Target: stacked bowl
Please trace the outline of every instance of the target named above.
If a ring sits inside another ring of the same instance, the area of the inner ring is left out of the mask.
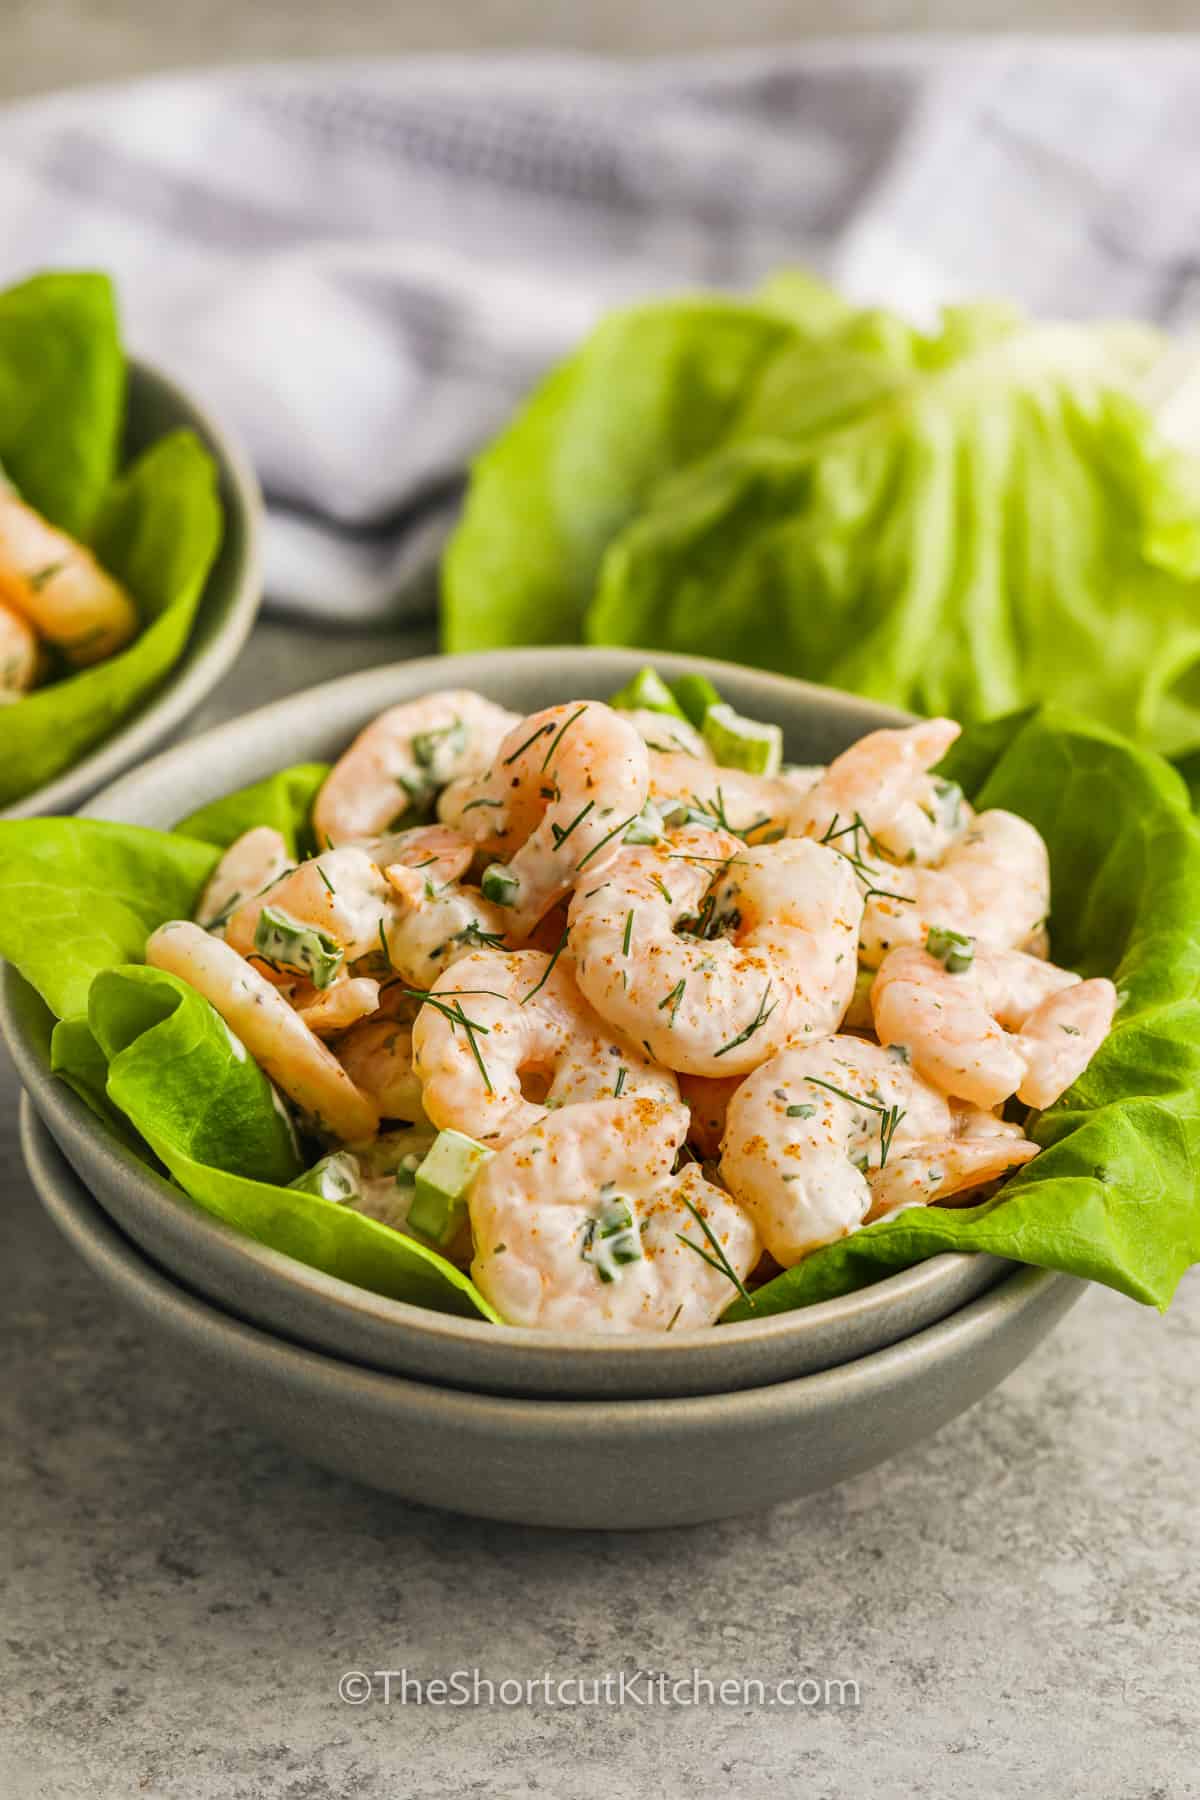
[[[944,1423],[1006,1377],[1081,1294],[1082,1282],[980,1256],[942,1255],[847,1296],[790,1313],[682,1334],[576,1335],[519,1329],[436,1313],[351,1286],[238,1233],[153,1172],[49,1069],[50,1012],[13,968],[2,972],[0,1020],[24,1085],[22,1137],[32,1181],[60,1228],[186,1371],[267,1432],[324,1465],[406,1498],[493,1518],[582,1529],[692,1523],[758,1508],[861,1472]],[[474,688],[513,710],[528,713],[567,697],[604,698],[633,676],[643,659],[626,651],[544,650],[415,662],[369,671],[290,698],[167,752],[99,794],[87,814],[163,829],[200,806],[302,759],[332,758],[385,706],[448,686]],[[766,674],[678,657],[662,657],[663,675],[707,674],[740,712],[781,722],[792,761],[824,762],[868,730],[905,721],[889,709]]]

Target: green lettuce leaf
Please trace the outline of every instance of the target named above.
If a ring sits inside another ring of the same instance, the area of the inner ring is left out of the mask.
[[[87,819],[48,818],[25,821],[0,821],[0,951],[38,991],[56,1017],[69,1020],[86,1014],[92,978],[105,969],[142,959],[147,937],[165,919],[191,917],[198,895],[219,857],[211,846],[189,838],[135,826]]]
[[[1169,756],[1200,755],[1200,462],[1166,447],[1137,398],[1164,348],[1158,334],[1134,325],[1037,325],[998,303],[949,308],[928,333],[881,309],[854,310],[801,272],[785,271],[743,306],[662,303],[615,315],[559,367],[478,461],[444,572],[444,636],[450,649],[577,640],[699,653],[777,670],[915,710],[981,721],[1045,700],[1072,707]]]
[[[910,1209],[823,1248],[758,1291],[753,1309],[737,1300],[726,1318],[758,1317],[840,1295],[943,1251],[984,1251],[1103,1282],[1143,1302],[1165,1309],[1185,1269],[1200,1258],[1200,836],[1183,782],[1165,763],[1058,709],[967,733],[944,767],[954,779],[967,777],[975,805],[1018,811],[1035,824],[1049,845],[1054,903],[1051,927],[1055,959],[1085,975],[1111,974],[1124,997],[1113,1032],[1078,1083],[1032,1126],[1042,1153],[980,1206]]]
[[[586,625],[590,641],[689,650],[769,667],[923,712],[983,720],[1043,699],[1075,708],[1172,757],[1200,748],[1200,463],[1167,449],[1130,395],[1156,346],[1116,328],[1023,326],[989,313],[985,321],[955,314],[934,341],[898,327],[868,355],[852,333],[784,354],[767,372],[721,450],[661,485],[607,554]]]
[[[92,543],[100,562],[124,583],[138,605],[142,629],[129,647],[117,655],[41,688],[16,703],[0,708],[0,806],[18,799],[56,777],[109,735],[149,697],[182,655],[220,541],[222,524],[214,461],[192,433],[179,430],[156,443],[107,489],[94,521]]]
[[[292,856],[304,856],[316,849],[309,821],[314,800],[330,769],[327,763],[298,764],[198,809],[176,825],[176,832],[225,849],[246,831],[258,826],[268,826],[280,831]]]
[[[101,274],[57,273],[40,275],[0,293],[0,467],[32,506],[69,534],[86,539],[102,499],[115,473],[124,406],[126,365],[120,342],[114,294],[110,282]]]
[[[778,308],[718,299],[684,300],[615,314],[537,389],[502,436],[476,461],[464,516],[443,565],[443,629],[447,650],[465,651],[502,645],[578,641],[604,550],[662,476],[702,454],[722,435],[763,366],[797,337],[796,312],[819,311],[815,288],[810,310],[794,294],[780,297]]]
[[[181,981],[162,971],[136,965],[103,972],[92,984],[87,1019],[94,1042],[107,1059],[106,1097],[128,1118],[185,1192],[206,1210],[250,1236],[309,1265],[376,1292],[442,1311],[495,1317],[467,1277],[433,1251],[383,1225],[335,1203],[287,1186],[303,1167],[290,1124],[269,1082],[207,1001]]]

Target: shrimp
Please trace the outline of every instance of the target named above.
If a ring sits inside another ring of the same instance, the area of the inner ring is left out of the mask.
[[[470,868],[475,852],[474,844],[461,833],[443,825],[432,825],[417,828],[365,845],[395,893],[413,909],[435,898],[439,890],[461,878]]]
[[[429,1122],[422,1100],[420,1079],[413,1068],[413,1028],[397,1020],[369,1018],[351,1028],[335,1046],[334,1053],[356,1087],[372,1099],[384,1120],[402,1122],[408,1126],[427,1126]]]
[[[966,833],[951,845],[936,866],[883,867],[869,872],[859,957],[866,966],[877,967],[890,948],[924,944],[931,928],[950,929],[997,950],[1020,950],[1044,956],[1048,947],[1044,931],[1050,908],[1050,876],[1048,850],[1040,834],[1030,823],[1014,814],[996,808],[976,815]]]
[[[227,942],[243,956],[256,958],[281,979],[292,979],[296,971],[313,974],[310,945],[295,938],[295,933],[321,933],[330,949],[315,982],[321,986],[320,972],[331,979],[338,967],[381,952],[386,928],[394,916],[393,893],[368,851],[348,845],[327,851],[288,870],[271,885],[239,904],[229,917],[224,931]],[[267,908],[283,929],[260,929]]]
[[[262,893],[294,865],[283,836],[275,828],[254,827],[236,839],[223,854],[208,882],[195,909],[195,920],[207,930],[223,935],[230,916],[243,900]]]
[[[864,1224],[912,1207],[928,1205],[976,1189],[1033,1159],[1038,1153],[1038,1145],[1025,1139],[1020,1126],[1003,1121],[987,1111],[980,1110],[956,1115],[953,1134],[907,1142],[900,1153],[890,1156],[885,1167],[871,1173],[871,1203]]]
[[[570,907],[570,940],[580,987],[598,1012],[666,1067],[689,1074],[715,1077],[745,1074],[793,1038],[835,1031],[853,992],[862,902],[847,860],[808,840],[796,839],[750,848],[728,834],[688,827],[651,846],[626,849],[600,883],[577,892]]]
[[[751,1074],[731,1098],[720,1166],[721,1176],[736,1199],[751,1213],[768,1251],[783,1268],[792,1266],[819,1247],[850,1234],[867,1220],[880,1194],[887,1209],[939,1197],[957,1187],[984,1180],[1036,1152],[1023,1141],[998,1134],[977,1140],[986,1150],[954,1149],[956,1120],[948,1101],[918,1075],[901,1054],[853,1037],[836,1034],[819,1043],[785,1049]]]
[[[538,1123],[550,1109],[610,1098],[631,1102],[644,1096],[675,1103],[679,1094],[674,1075],[657,1067],[595,1014],[581,994],[565,957],[556,959],[536,950],[507,953],[483,949],[463,959],[435,983],[413,1029],[414,1063],[427,1115],[440,1127],[462,1130],[489,1146],[506,1144]]]
[[[833,842],[858,822],[876,847],[896,862],[932,860],[947,849],[965,822],[965,804],[956,786],[939,782],[928,773],[958,737],[962,727],[948,719],[938,717],[907,728],[878,730],[863,737],[838,756],[806,791],[792,793],[788,832]]]
[[[674,812],[683,812],[688,820],[728,831],[747,840],[767,835],[783,836],[797,799],[795,791],[786,777],[764,777],[718,765],[710,759],[702,762],[687,754],[652,751],[650,757],[650,799],[664,817],[670,818]]]
[[[340,972],[329,985],[321,990],[309,982],[299,982],[288,991],[288,999],[309,1028],[320,1037],[336,1036],[379,1010],[380,982],[368,977],[351,977]]]
[[[493,1156],[474,1180],[467,1200],[476,1251],[470,1269],[476,1285],[509,1323],[521,1326],[606,1332],[693,1329],[712,1324],[735,1297],[761,1255],[757,1235],[747,1214],[693,1164],[671,1173],[689,1123],[685,1106],[641,1097],[628,1104],[611,1098],[553,1112]]]
[[[25,693],[35,685],[39,667],[39,646],[36,634],[23,614],[8,606],[0,598],[0,695],[16,697]]]
[[[518,723],[504,740],[496,760],[486,773],[454,782],[441,796],[439,816],[508,864],[485,872],[482,888],[489,894],[488,877],[495,876],[513,935],[522,939],[586,872],[589,883],[601,876],[620,850],[624,831],[643,810],[649,790],[649,756],[640,735],[623,715],[596,701],[547,708]]]
[[[470,690],[448,690],[390,707],[363,730],[333,768],[319,792],[313,809],[313,825],[319,843],[332,845],[382,835],[411,812],[424,810],[438,789],[456,777],[485,771],[516,716]]]
[[[374,1137],[379,1125],[378,1111],[369,1097],[358,1089],[334,1056],[312,1032],[279,992],[228,944],[206,932],[196,923],[175,920],[158,927],[146,945],[146,962],[179,977],[209,1001],[238,1040],[272,1080],[318,1128],[346,1143]]]
[[[679,1077],[680,1094],[691,1113],[689,1141],[704,1158],[718,1158],[725,1129],[729,1102],[744,1078],[740,1076],[711,1078],[684,1074]]]
[[[484,947],[502,950],[508,947],[507,929],[509,922],[505,910],[483,899],[477,889],[451,881],[413,908],[400,908],[392,917],[384,933],[390,970],[401,982],[421,990],[463,958]]]
[[[134,637],[139,622],[136,607],[126,590],[100,566],[90,551],[54,527],[22,500],[0,475],[0,599],[25,617],[41,638],[59,648],[71,664],[82,668],[117,653]]]
[[[886,955],[873,984],[872,1001],[877,1036],[884,1045],[904,1043],[923,1077],[945,1093],[984,1108],[997,1106],[1014,1093],[1027,1105],[1044,1108],[1058,1098],[1082,1073],[1110,1030],[1118,999],[1112,982],[1104,979],[1081,981],[1079,976],[1021,952],[976,949],[969,967],[955,974],[926,950],[905,946]]]

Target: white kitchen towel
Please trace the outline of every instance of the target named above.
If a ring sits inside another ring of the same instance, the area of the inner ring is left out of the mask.
[[[925,316],[942,300],[983,292],[1009,295],[1040,311],[1083,317],[1122,312],[1179,325],[1200,316],[1200,39],[1073,42],[829,44],[669,62],[627,63],[550,55],[319,64],[181,76],[30,100],[0,112],[0,280],[43,266],[104,267],[118,280],[128,340],[241,428],[269,496],[268,597],[279,608],[353,623],[397,618],[429,597],[410,577],[435,551],[470,458],[539,374],[616,301],[702,285],[743,289],[783,263],[805,263],[835,277],[852,295]]]

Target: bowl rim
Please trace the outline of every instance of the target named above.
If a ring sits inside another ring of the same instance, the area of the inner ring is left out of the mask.
[[[237,515],[243,533],[243,554],[232,579],[233,593],[221,626],[207,643],[197,646],[197,631],[216,567],[209,574],[180,659],[150,696],[108,737],[55,779],[0,809],[0,820],[19,820],[41,815],[71,813],[101,786],[110,783],[177,729],[214,689],[240,655],[254,623],[262,596],[262,492],[248,454],[235,430],[216,420],[207,407],[150,361],[129,354],[127,416],[132,412],[136,391],[156,392],[204,440],[217,465],[227,534],[231,516]]]
[[[994,1333],[999,1318],[1037,1305],[1051,1289],[1069,1285],[1081,1296],[1089,1285],[1083,1279],[1033,1265],[1015,1265],[1009,1276],[952,1314],[893,1344],[840,1365],[753,1388],[678,1396],[574,1399],[507,1395],[447,1387],[363,1365],[286,1339],[228,1313],[176,1281],[137,1249],[94,1199],[69,1165],[29,1098],[23,1094],[20,1105],[20,1142],[28,1173],[43,1206],[82,1256],[123,1292],[138,1290],[157,1314],[174,1313],[186,1329],[216,1332],[243,1359],[268,1360],[282,1376],[292,1369],[379,1407],[438,1405],[445,1423],[470,1431],[493,1431],[502,1419],[524,1433],[551,1440],[583,1423],[600,1432],[624,1433],[631,1424],[678,1431],[752,1422],[763,1424],[794,1417],[797,1407],[819,1409],[832,1394],[841,1405],[904,1378],[923,1377],[947,1355],[960,1360]]]
[[[573,1360],[665,1358],[671,1364],[700,1350],[812,1334],[919,1299],[967,1260],[967,1252],[944,1252],[843,1295],[763,1318],[709,1326],[683,1334],[570,1332],[494,1324],[486,1319],[443,1312],[364,1289],[267,1246],[216,1217],[145,1165],[129,1148],[104,1130],[90,1108],[50,1072],[46,1058],[19,1025],[14,1000],[27,986],[14,968],[0,968],[0,1025],[24,1084],[36,1094],[36,1109],[107,1165],[112,1180],[137,1183],[154,1203],[188,1208],[195,1228],[217,1236],[225,1249],[248,1258],[263,1272],[377,1325],[403,1327],[444,1342],[453,1339],[461,1353],[504,1350]],[[630,674],[651,658],[669,674],[693,671],[742,686],[791,711],[809,699],[863,729],[863,713],[907,723],[911,716],[891,707],[785,676],[710,659],[604,647],[526,647],[471,655],[435,655],[370,668],[291,694],[170,747],[94,795],[81,810],[81,817],[119,817],[136,824],[146,783],[173,791],[176,771],[194,783],[197,768],[207,771],[215,795],[229,791],[221,771],[230,743],[268,735],[285,744],[292,721],[310,716],[314,705],[355,704],[362,694],[364,719],[386,702],[381,693],[400,699],[444,683],[450,670],[454,686],[486,685],[498,668],[538,670],[549,656],[562,657],[590,670],[601,658]]]

